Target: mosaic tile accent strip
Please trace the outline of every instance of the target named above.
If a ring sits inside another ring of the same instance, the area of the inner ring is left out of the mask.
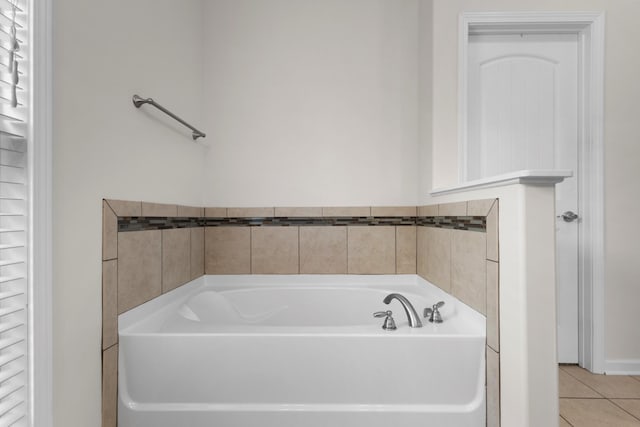
[[[183,218],[179,217],[118,217],[118,232],[185,228],[208,227],[251,227],[274,226],[405,226],[420,226],[486,232],[486,217],[474,216],[457,216],[415,217],[411,216],[395,217],[256,217],[252,218],[236,217]]]
[[[204,223],[203,218],[163,217],[118,217],[118,232],[120,232],[154,230],[203,227]]]
[[[486,232],[486,217],[480,216],[435,216],[433,217],[418,217],[415,225],[422,226],[451,229]]]

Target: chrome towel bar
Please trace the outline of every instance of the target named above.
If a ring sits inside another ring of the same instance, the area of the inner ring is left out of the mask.
[[[169,116],[182,124],[192,130],[192,136],[193,140],[197,140],[200,137],[206,137],[206,134],[197,129],[179,117],[162,106],[156,102],[151,98],[143,98],[134,93],[132,100],[135,108],[140,108],[144,104],[149,104],[153,106]]]

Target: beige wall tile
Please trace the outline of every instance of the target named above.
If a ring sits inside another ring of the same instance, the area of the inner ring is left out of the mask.
[[[190,272],[191,264],[190,258],[191,248],[190,238],[191,234],[190,229],[186,228],[174,229],[162,230],[162,292],[164,293],[188,282],[191,276]]]
[[[118,238],[118,313],[122,313],[161,294],[161,230],[152,230],[150,231],[120,232]]]
[[[500,369],[499,354],[494,351],[490,348],[486,346],[487,380],[487,427],[500,427]]]
[[[117,259],[117,234],[118,230],[117,217],[106,201],[103,201],[103,214],[102,237],[102,260]]]
[[[206,274],[251,274],[251,232],[249,227],[207,227],[205,230],[205,270]]]
[[[227,216],[230,217],[246,218],[259,217],[274,217],[274,207],[255,207],[253,208],[227,208]]]
[[[429,205],[427,206],[419,206],[417,209],[417,215],[420,216],[428,216],[426,217],[438,216],[438,205]]]
[[[299,234],[300,256],[300,274],[347,274],[347,227],[337,226],[322,226],[314,227],[310,226],[308,227],[300,227]]]
[[[177,211],[177,205],[169,204],[163,204],[146,202],[142,202],[142,216],[149,217],[174,217],[178,216]]]
[[[417,269],[416,264],[417,231],[415,226],[396,226],[396,274],[416,274]]]
[[[192,280],[204,275],[205,267],[205,231],[203,227],[197,227],[193,228],[190,228],[191,242],[190,272],[190,279]]]
[[[322,216],[327,217],[366,217],[371,216],[371,207],[322,207]]]
[[[198,218],[203,217],[204,213],[204,208],[198,207],[187,206],[177,205],[177,217],[187,217]]]
[[[417,274],[428,281],[428,269],[427,265],[428,251],[428,227],[418,226],[417,229],[417,241],[416,260]]]
[[[108,199],[107,202],[116,215],[122,217],[137,217],[142,215],[141,201],[128,201]]]
[[[117,318],[118,314],[117,301],[117,259],[102,262],[102,348],[105,349],[112,346],[117,343],[118,339]]]
[[[430,282],[439,287],[446,292],[451,292],[451,229],[446,229],[430,227],[423,227],[425,230],[427,245],[427,253],[425,277]]]
[[[371,207],[371,216],[387,216],[412,217],[417,215],[417,208],[414,206],[391,206],[387,207]]]
[[[486,216],[491,208],[496,199],[485,199],[481,200],[472,200],[467,202],[467,216]]]
[[[348,274],[395,274],[396,268],[395,227],[391,226],[378,226],[374,227],[362,226],[348,226]]]
[[[118,346],[115,345],[102,352],[102,427],[117,427],[117,387],[118,381],[117,377],[118,369]]]
[[[208,218],[222,218],[227,217],[227,208],[219,207],[207,207],[206,206],[204,215]]]
[[[499,341],[499,264],[492,261],[486,261],[486,328],[487,344],[496,351],[500,352]]]
[[[299,255],[298,246],[299,240],[298,231],[298,227],[255,227],[251,229],[251,270],[252,274],[295,274],[299,273]]]
[[[640,421],[629,414],[611,402],[605,399],[576,399],[560,398],[560,415],[568,421],[572,426],[587,427],[636,427],[640,426]]]
[[[472,231],[452,230],[451,261],[451,293],[462,301],[481,313],[486,315],[486,233]]]
[[[467,202],[458,202],[454,203],[438,204],[438,216],[467,216]]]
[[[322,207],[275,207],[275,216],[278,217],[322,217]]]
[[[488,214],[486,219],[487,259],[495,261],[499,261],[499,228],[498,223],[499,205],[498,201],[496,201]]]

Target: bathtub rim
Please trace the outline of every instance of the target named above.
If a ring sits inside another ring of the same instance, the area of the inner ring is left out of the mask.
[[[436,302],[442,300],[453,306],[467,327],[463,333],[438,333],[439,337],[486,337],[486,317],[450,294],[416,274],[391,275],[296,275],[204,275],[123,313],[118,316],[118,335],[147,335],[151,334],[180,335],[182,333],[138,331],[136,327],[145,323],[151,318],[176,309],[192,296],[200,292],[214,288],[222,292],[254,289],[275,289],[305,287],[316,289],[325,288],[382,290],[387,292],[412,293]],[[368,327],[364,329],[361,325],[329,326],[296,326],[273,327],[262,326],[259,330],[253,331],[249,328],[233,328],[229,331],[205,332],[188,332],[194,335],[226,335],[231,334],[254,335],[290,335],[314,333],[325,335],[357,336],[370,335],[391,337],[396,336],[408,336],[423,337],[428,336],[425,332],[438,326],[429,323],[423,318],[424,328],[413,328],[403,327],[391,332]],[[398,313],[396,321],[402,325],[404,313]],[[424,307],[416,307],[420,313]]]

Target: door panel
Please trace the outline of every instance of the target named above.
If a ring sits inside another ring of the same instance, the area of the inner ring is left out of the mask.
[[[576,34],[470,35],[469,44],[467,167],[467,179],[471,180],[526,169],[570,169],[575,175],[556,186],[556,204],[557,216],[566,211],[578,212],[578,166],[577,157],[578,135],[578,42]],[[556,219],[556,254],[558,341],[559,361],[563,363],[578,363],[578,221],[566,222],[561,218]]]

